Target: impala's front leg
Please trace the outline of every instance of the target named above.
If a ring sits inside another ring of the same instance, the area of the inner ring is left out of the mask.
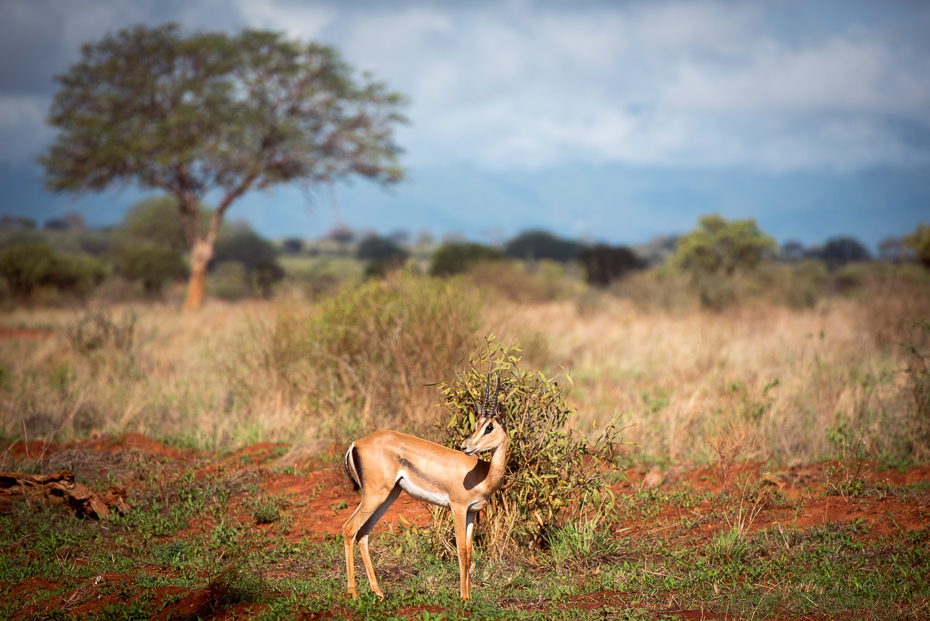
[[[453,510],[454,524],[457,548],[457,552],[460,571],[460,594],[463,601],[468,601],[469,597],[468,570],[469,566],[468,533],[467,523],[468,519],[468,514],[467,510]]]

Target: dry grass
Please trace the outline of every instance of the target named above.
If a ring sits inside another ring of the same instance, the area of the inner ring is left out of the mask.
[[[634,424],[624,439],[637,441],[643,454],[658,459],[716,461],[722,430],[737,430],[755,457],[789,462],[815,459],[834,454],[839,431],[845,440],[865,440],[870,456],[901,454],[925,461],[929,448],[912,440],[914,406],[899,340],[906,338],[902,320],[930,316],[926,283],[887,285],[880,296],[864,290],[855,298],[832,296],[812,310],[795,310],[760,299],[743,301],[738,308],[720,313],[701,312],[696,305],[673,304],[667,311],[611,294],[596,294],[596,305],[574,299],[514,301],[512,297],[487,294],[479,335],[493,333],[526,345],[526,363],[553,375],[563,368],[571,372],[576,427],[587,433],[621,415],[623,424]],[[63,440],[87,434],[137,432],[206,447],[232,447],[255,441],[301,441],[341,435],[315,415],[314,402],[279,373],[257,374],[267,350],[260,340],[281,330],[280,321],[325,303],[289,298],[274,302],[254,301],[231,304],[209,301],[199,314],[184,315],[174,305],[137,305],[136,339],[127,351],[108,346],[87,353],[76,350],[62,328],[76,323],[87,311],[19,310],[2,316],[1,325],[57,328],[52,340],[0,340],[0,430],[7,436]],[[448,377],[418,377],[419,370],[403,380],[416,387]],[[439,408],[424,408],[418,391],[415,422]],[[121,322],[125,306],[105,309],[112,321]],[[376,417],[360,417],[360,425],[375,424]],[[391,422],[403,427],[403,410]],[[429,339],[419,339],[415,347],[429,347]]]
[[[176,306],[158,305],[115,306],[93,312],[103,312],[114,322],[123,323],[126,312],[136,313],[135,338],[132,347],[125,351],[108,346],[84,353],[75,348],[65,332],[87,315],[87,311],[51,310],[19,310],[4,317],[3,325],[53,328],[54,336],[46,340],[0,340],[0,365],[4,369],[5,387],[0,390],[0,429],[7,436],[62,441],[95,433],[117,433],[136,432],[198,446],[230,446],[263,439],[301,439],[305,427],[294,413],[271,403],[246,403],[237,398],[237,387],[226,371],[241,334],[255,318],[271,319],[276,309],[272,303],[263,302],[231,304],[209,301],[198,315],[185,315]]]
[[[826,430],[837,426],[837,413],[842,411],[869,440],[875,453],[897,451],[911,427],[899,349],[879,347],[869,321],[872,311],[851,300],[836,299],[822,312],[792,310],[768,304],[748,304],[727,313],[688,312],[671,314],[642,312],[626,299],[606,299],[601,313],[580,315],[570,302],[532,306],[496,305],[487,324],[508,337],[531,333],[546,334],[550,369],[570,368],[578,414],[576,423],[583,431],[604,424],[617,415],[636,427],[627,434],[648,456],[706,461],[716,456],[710,441],[729,425],[736,425],[756,449],[756,457],[786,461],[815,459],[831,454]]]

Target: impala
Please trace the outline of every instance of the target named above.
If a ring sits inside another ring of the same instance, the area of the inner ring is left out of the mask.
[[[355,583],[354,546],[357,540],[372,591],[383,599],[369,554],[368,539],[370,531],[403,490],[415,499],[451,509],[453,517],[460,573],[460,593],[463,600],[468,600],[473,528],[476,513],[487,505],[488,500],[503,484],[509,438],[505,427],[506,419],[499,410],[497,401],[500,390],[499,374],[493,398],[489,402],[491,379],[489,375],[482,405],[472,397],[478,418],[475,430],[461,445],[461,452],[416,437],[392,431],[374,432],[354,442],[345,454],[345,467],[356,488],[361,488],[362,497],[359,506],[343,526],[347,569],[348,591],[355,600],[358,596]],[[484,451],[492,451],[490,462],[480,460],[474,455]]]

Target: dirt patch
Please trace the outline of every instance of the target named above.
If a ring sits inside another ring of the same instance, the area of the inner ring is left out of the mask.
[[[930,467],[924,466],[903,471],[879,470],[874,462],[827,462],[800,465],[773,471],[756,461],[731,464],[725,473],[713,466],[656,471],[632,469],[614,491],[628,496],[653,490],[685,492],[680,502],[663,495],[648,501],[634,495],[636,509],[611,529],[615,536],[674,537],[685,546],[701,546],[743,515],[747,532],[777,526],[805,529],[830,523],[844,526],[853,538],[872,539],[901,531],[920,529],[930,524],[930,492],[901,487],[930,481]],[[220,457],[206,452],[177,449],[137,434],[62,444],[18,443],[0,449],[15,458],[35,460],[43,455],[42,467],[71,466],[89,481],[135,469],[141,456],[157,458],[158,475],[184,472],[196,482],[214,476],[229,494],[222,520],[258,531],[279,528],[280,522],[256,525],[251,508],[256,499],[274,499],[287,523],[285,538],[290,543],[336,536],[361,499],[344,472],[341,456],[345,446],[318,446],[316,455],[306,447],[290,450],[284,444],[260,443]],[[77,618],[144,595],[150,603],[157,602],[157,618],[253,618],[266,609],[263,604],[227,603],[211,584],[194,588],[143,586],[127,575],[104,574],[75,585],[31,578],[9,588],[8,595],[24,602],[23,614],[38,616],[60,609]],[[410,526],[425,527],[431,522],[428,507],[403,493],[376,525],[372,545],[378,547],[377,535]],[[639,604],[632,594],[605,590],[573,596],[553,605],[560,608],[586,610],[631,609]],[[416,576],[421,567],[383,563],[376,570],[384,583]],[[214,518],[204,514],[165,539],[180,539],[215,528]],[[841,496],[833,492],[851,472],[868,486],[865,494]],[[668,609],[660,612],[684,619],[734,619],[730,614]],[[403,619],[446,613],[444,608],[426,605],[399,609],[396,614]],[[351,618],[350,610],[307,611],[307,619]],[[500,600],[501,606],[548,611],[553,604]],[[265,579],[293,575],[308,568],[295,565],[268,569]],[[147,575],[172,575],[169,567],[144,567]],[[166,494],[170,495],[172,479],[166,477]]]
[[[161,457],[173,460],[184,460],[203,455],[200,451],[179,449],[159,442],[137,433],[131,433],[118,437],[102,436],[80,442],[67,444],[64,448],[71,448],[110,453],[116,453],[126,451],[136,451],[144,455],[152,457]]]
[[[41,340],[53,338],[55,331],[47,329],[21,328],[0,327],[0,340]]]

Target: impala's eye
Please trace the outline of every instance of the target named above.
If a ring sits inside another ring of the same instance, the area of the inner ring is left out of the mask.
[[[485,435],[486,435],[490,433],[494,430],[493,424],[488,424],[485,430]]]

